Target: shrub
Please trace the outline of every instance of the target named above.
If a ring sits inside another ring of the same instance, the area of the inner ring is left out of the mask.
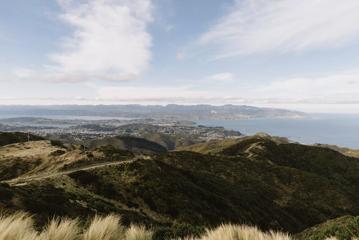
[[[53,146],[63,148],[67,148],[65,146],[61,141],[57,140],[50,140],[50,144]]]

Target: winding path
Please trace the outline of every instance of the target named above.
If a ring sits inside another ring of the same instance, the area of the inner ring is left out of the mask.
[[[99,168],[110,166],[120,165],[130,163],[135,161],[139,159],[144,159],[142,158],[136,157],[132,159],[124,161],[116,162],[107,162],[91,165],[86,166],[65,171],[58,172],[50,174],[32,176],[13,178],[15,179],[1,181],[1,183],[6,183],[10,185],[11,186],[23,186],[28,184],[32,182],[42,180],[59,176],[66,175],[79,171],[84,171]]]

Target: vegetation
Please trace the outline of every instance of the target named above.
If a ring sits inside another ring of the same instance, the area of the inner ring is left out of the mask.
[[[0,146],[2,146],[10,144],[22,142],[33,141],[44,140],[41,137],[30,134],[19,132],[0,132]]]
[[[299,240],[321,240],[334,236],[340,240],[358,236],[354,230],[358,228],[355,218],[350,217],[345,221],[339,217],[346,215],[359,216],[359,160],[327,148],[289,143],[283,140],[264,135],[259,135],[233,140],[218,141],[196,145],[177,151],[162,153],[141,154],[107,145],[92,149],[83,149],[78,146],[61,147],[52,145],[49,141],[41,141],[12,144],[0,147],[0,170],[8,174],[0,185],[0,210],[5,213],[28,212],[33,215],[35,229],[54,228],[62,222],[58,221],[46,226],[48,219],[56,218],[67,219],[88,219],[100,215],[116,214],[122,216],[122,224],[127,231],[132,226],[142,226],[153,231],[153,239],[171,239],[188,237],[210,239],[205,237],[211,232],[204,229],[213,229],[224,223],[231,223],[227,227],[229,232],[241,231],[238,225],[256,226],[262,231],[283,231],[292,234]],[[81,229],[91,226],[85,222],[83,226],[75,225]],[[337,228],[339,221],[345,223],[343,228]],[[13,161],[19,163],[8,166]],[[149,141],[140,141],[144,144]]]
[[[354,237],[359,238],[359,217],[348,216],[345,216],[330,220],[323,223],[310,228],[297,235],[297,237],[301,239],[316,240],[320,240],[330,236],[335,237],[339,240],[345,240],[350,239]]]
[[[136,124],[131,124],[120,126],[116,128],[116,132],[121,135],[130,136],[140,136],[140,137],[159,144],[165,147],[169,150],[173,150],[182,147],[205,142],[206,140],[214,138],[219,139],[224,138],[237,137],[241,136],[241,133],[236,131],[231,130],[227,130],[222,127],[207,127],[201,125],[197,126],[192,123],[185,125],[167,125],[159,126],[161,125],[142,124],[138,123]]]
[[[100,240],[146,240],[157,239],[151,230],[141,226],[132,225],[128,227],[122,226],[120,217],[113,215],[103,216],[105,217],[96,216],[88,223],[81,222],[77,219],[73,220],[69,219],[53,219],[45,226],[41,229],[35,230],[33,219],[28,215],[23,213],[18,213],[8,216],[0,216],[0,239],[3,240]],[[221,225],[214,229],[208,229],[199,237],[188,236],[184,239],[191,240],[279,240],[292,240],[293,238],[287,234],[273,231],[264,232],[255,227],[243,225],[234,225],[229,224]],[[325,240],[335,240],[338,238],[332,237],[327,238],[319,238]],[[351,236],[347,235],[347,237],[339,239],[346,239],[350,240]],[[315,239],[313,238],[305,238],[308,239]]]
[[[167,149],[161,145],[151,141],[144,139],[135,137],[127,136],[116,136],[118,137],[114,137],[94,140],[87,143],[87,147],[91,149],[93,149],[109,145],[116,149],[123,150],[128,150],[136,153],[149,154],[162,154],[167,152]]]
[[[359,156],[359,149],[352,149],[343,147],[339,147],[335,145],[321,144],[317,144],[317,146],[320,146],[325,148],[329,148],[339,152],[345,155],[358,158]]]
[[[35,230],[32,218],[26,214],[18,213],[7,217],[0,217],[0,239],[3,240],[101,240],[148,240],[152,239],[152,232],[143,228],[145,227],[132,226],[127,229],[120,224],[120,219],[118,216],[110,215],[103,217],[95,216],[87,228],[77,220],[63,219],[52,219],[40,232]]]

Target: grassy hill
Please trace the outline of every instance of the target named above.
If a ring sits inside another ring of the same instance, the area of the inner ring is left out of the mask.
[[[143,224],[154,229],[154,234],[160,239],[203,233],[204,227],[212,228],[224,223],[257,225],[262,230],[278,230],[293,233],[298,233],[328,220],[346,215],[359,215],[359,159],[343,155],[336,151],[321,147],[308,146],[286,142],[282,139],[272,138],[265,134],[233,140],[215,141],[172,152],[157,151],[157,145],[150,144],[145,140],[135,139],[133,145],[123,145],[120,138],[94,145],[87,151],[75,146],[64,148],[52,145],[49,141],[22,143],[0,147],[0,157],[7,160],[0,161],[2,167],[13,158],[24,164],[36,159],[41,161],[22,173],[20,164],[11,167],[11,171],[21,173],[5,178],[0,187],[0,210],[7,212],[22,210],[35,214],[36,223],[43,226],[51,216],[78,217],[85,218],[99,214],[115,213],[122,215],[125,226],[131,223]],[[140,155],[132,154],[132,150],[142,149],[142,143],[151,150],[149,155],[144,152]],[[303,240],[306,235],[296,235]]]
[[[350,239],[354,237],[359,237],[359,217],[349,216],[344,216],[338,218],[329,220],[325,222],[310,228],[302,232],[296,236],[299,239],[315,240],[319,240],[334,236],[339,240],[345,240]]]
[[[277,144],[285,144],[290,142],[287,138],[277,137],[273,137],[268,135],[264,133],[258,133],[253,136],[249,136],[238,138],[231,138],[220,140],[213,140],[205,142],[194,144],[187,146],[181,146],[176,149],[180,151],[185,151],[198,152],[198,153],[214,155],[217,154],[222,154],[227,151],[231,148],[239,150],[238,154],[239,153],[244,151],[241,146],[245,146],[245,145],[249,146],[251,143],[255,143],[266,139],[273,142]]]
[[[116,132],[120,135],[124,135],[135,136],[143,138],[157,143],[165,147],[169,150],[173,150],[179,147],[187,146],[192,145],[197,143],[201,143],[205,142],[208,138],[216,138],[218,139],[232,137],[237,137],[241,136],[241,133],[236,131],[231,130],[227,130],[222,127],[211,127],[192,125],[162,125],[140,124],[128,124],[116,128]]]
[[[88,148],[93,149],[109,145],[116,149],[123,150],[127,150],[138,153],[149,154],[162,154],[167,152],[167,149],[161,145],[157,143],[141,138],[129,136],[117,136],[115,137],[111,137],[95,140],[89,141],[89,142],[85,144]]]

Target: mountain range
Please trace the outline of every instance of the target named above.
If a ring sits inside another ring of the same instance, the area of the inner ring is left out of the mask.
[[[303,112],[272,108],[263,108],[241,105],[224,105],[220,106],[206,105],[181,105],[171,104],[166,106],[158,105],[70,105],[36,106],[0,106],[0,116],[45,116],[49,117],[54,116],[93,116],[119,118],[140,118],[169,119],[191,120],[226,119],[270,118],[297,118],[307,116]]]

